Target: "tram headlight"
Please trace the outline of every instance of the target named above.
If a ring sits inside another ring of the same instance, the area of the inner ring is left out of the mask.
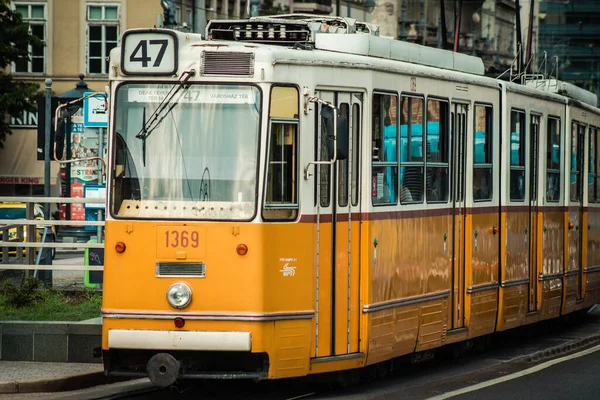
[[[187,284],[179,282],[171,285],[167,291],[167,299],[170,305],[175,308],[184,308],[190,304],[192,296],[192,292],[190,288]]]

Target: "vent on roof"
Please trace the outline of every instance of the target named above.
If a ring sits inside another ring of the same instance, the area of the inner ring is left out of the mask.
[[[305,43],[311,41],[311,30],[305,21],[281,21],[269,19],[255,20],[211,21],[207,27],[208,37],[212,40],[221,40],[258,43],[284,45],[292,46],[296,43]]]
[[[223,52],[219,51],[215,52],[207,51],[202,52],[201,67],[201,75],[224,75],[247,76],[252,77],[254,72],[254,53],[228,52]]]

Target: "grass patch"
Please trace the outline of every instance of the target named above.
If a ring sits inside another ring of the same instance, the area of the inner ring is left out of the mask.
[[[80,321],[100,316],[102,297],[100,293],[88,291],[70,292],[62,292],[51,289],[29,289],[25,291],[22,289],[16,289],[22,296],[29,297],[29,301],[20,303],[15,303],[14,299],[15,297],[14,288],[8,288],[5,284],[4,291],[0,292],[0,321],[16,320],[25,321]]]

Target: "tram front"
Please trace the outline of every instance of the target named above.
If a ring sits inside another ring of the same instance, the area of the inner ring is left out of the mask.
[[[297,89],[237,79],[230,83],[203,78],[198,70],[203,50],[189,45],[191,35],[152,30],[131,33],[123,38],[121,64],[111,61],[111,107],[108,208],[106,230],[103,308],[103,360],[106,373],[115,376],[148,376],[159,386],[171,385],[177,378],[245,378],[260,379],[307,375],[313,324],[311,249],[287,238],[312,237],[311,225],[298,223],[298,190],[290,187],[298,184],[297,148],[299,98]],[[263,121],[265,105],[270,111],[267,124]],[[166,73],[155,70],[164,63],[169,64]],[[261,173],[267,177],[263,189],[259,184]],[[153,71],[135,72],[145,65]],[[303,273],[295,274],[306,263]]]

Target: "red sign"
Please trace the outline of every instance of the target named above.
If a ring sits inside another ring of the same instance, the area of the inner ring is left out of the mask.
[[[12,177],[0,176],[0,184],[41,184],[45,183],[43,178],[29,177]]]

